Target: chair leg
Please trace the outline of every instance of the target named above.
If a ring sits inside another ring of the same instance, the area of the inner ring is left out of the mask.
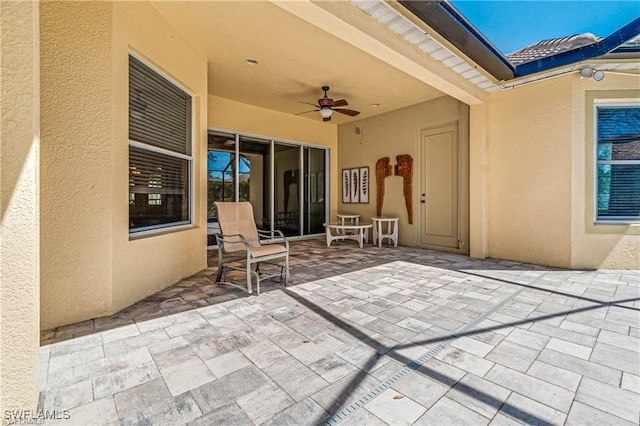
[[[222,262],[219,262],[219,264],[216,278],[215,282],[218,283],[221,281],[224,267]]]
[[[252,288],[251,277],[252,273],[251,268],[251,264],[248,260],[247,262],[246,269],[247,289],[247,291],[250,295],[252,292]]]

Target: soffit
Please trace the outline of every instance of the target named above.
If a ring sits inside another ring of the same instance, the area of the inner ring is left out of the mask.
[[[243,1],[167,2],[162,1],[153,3],[159,12],[208,59],[209,94],[260,107],[291,114],[313,109],[299,101],[314,103],[322,96],[321,85],[331,86],[329,94],[334,100],[345,98],[349,103],[348,107],[362,112],[354,118],[339,114],[333,114],[332,123],[339,124],[393,110],[443,96],[442,92],[361,50],[335,36],[271,3],[263,1]],[[318,112],[300,116],[309,119],[320,120]],[[244,62],[249,58],[257,60],[259,65],[249,66]],[[380,108],[371,107],[371,103],[380,103]]]

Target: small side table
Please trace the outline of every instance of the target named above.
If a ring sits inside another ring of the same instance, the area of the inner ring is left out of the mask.
[[[379,247],[382,247],[382,243],[385,238],[390,240],[394,245],[394,247],[397,247],[398,235],[398,230],[399,218],[395,217],[388,217],[383,216],[379,217],[372,217],[373,225],[373,244],[378,243]],[[385,230],[384,223],[386,223],[386,233]]]

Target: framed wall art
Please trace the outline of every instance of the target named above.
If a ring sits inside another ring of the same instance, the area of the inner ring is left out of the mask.
[[[369,203],[369,167],[361,167],[359,170],[359,202],[367,204]]]
[[[352,203],[359,203],[360,185],[360,168],[354,168],[350,170],[351,181],[350,184],[350,194],[351,192],[350,201]]]
[[[342,203],[351,203],[351,172],[350,174],[351,169],[342,169]]]

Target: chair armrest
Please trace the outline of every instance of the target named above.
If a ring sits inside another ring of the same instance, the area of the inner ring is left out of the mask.
[[[239,243],[243,244],[248,252],[252,251],[250,245],[242,234],[229,234],[225,235],[220,233],[215,233],[215,237],[218,243],[219,249],[224,245],[219,243]]]
[[[288,251],[289,247],[289,243],[288,240],[281,231],[276,229],[277,230],[271,231],[257,230],[259,237],[264,237],[273,240],[277,238],[282,239]]]

